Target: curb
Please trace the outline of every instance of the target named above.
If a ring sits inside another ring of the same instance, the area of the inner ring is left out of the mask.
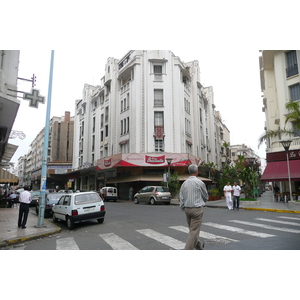
[[[1,242],[0,243],[0,248],[3,248],[9,246],[18,244],[23,242],[32,240],[44,237],[61,232],[61,228],[53,224],[48,223],[50,224],[50,225],[55,227],[55,229],[49,232],[38,234],[33,234],[26,236],[22,237],[18,237],[11,239],[5,240]],[[48,222],[47,220],[44,221]]]

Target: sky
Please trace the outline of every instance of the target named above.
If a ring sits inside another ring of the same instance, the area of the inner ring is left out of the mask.
[[[231,48],[217,49],[208,49],[200,47],[191,49],[187,48],[173,47],[169,49],[184,62],[198,60],[200,68],[200,80],[203,86],[212,86],[214,91],[214,101],[216,108],[221,114],[224,123],[230,131],[230,145],[244,144],[252,148],[260,157],[265,158],[265,146],[258,147],[258,138],[263,133],[264,123],[264,114],[262,110],[262,100],[260,87],[259,66],[259,49],[245,49],[241,51],[235,51]],[[75,111],[75,101],[82,98],[82,92],[85,83],[96,85],[100,85],[100,80],[104,75],[104,69],[108,57],[114,57],[120,60],[130,49],[123,47],[118,48],[109,48],[104,50],[96,48],[90,50],[76,49],[58,49],[54,51],[54,64],[50,116],[63,116],[66,111],[70,111],[73,117]],[[47,103],[38,105],[38,108],[29,107],[29,101],[20,98],[21,104],[13,128],[17,131],[23,131],[26,136],[25,140],[15,139],[8,141],[19,146],[11,162],[17,162],[18,158],[27,153],[30,144],[45,125]],[[30,79],[34,73],[36,77],[36,87],[47,102],[50,65],[51,50],[37,49],[20,49],[19,77]],[[31,83],[23,80],[18,80],[18,90],[27,92],[31,91]]]

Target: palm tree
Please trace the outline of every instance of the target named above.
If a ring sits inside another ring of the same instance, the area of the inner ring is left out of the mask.
[[[279,128],[276,130],[270,130],[266,132],[259,138],[259,142],[258,147],[264,142],[265,142],[267,138],[278,137],[281,139],[281,135],[300,136],[299,134],[300,130],[300,109],[299,102],[296,102],[292,100],[291,100],[287,103],[286,104],[286,108],[287,108],[289,112],[286,116],[285,124],[289,123],[287,122],[292,122],[296,127],[299,131],[297,132],[294,130],[281,129]]]

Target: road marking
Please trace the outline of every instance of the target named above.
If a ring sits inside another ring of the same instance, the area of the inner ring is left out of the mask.
[[[185,245],[185,243],[173,238],[157,232],[153,230],[149,229],[145,229],[141,230],[135,230],[138,232],[144,235],[157,241],[175,249],[180,250],[184,249]]]
[[[255,220],[270,222],[272,222],[282,224],[296,226],[300,226],[300,223],[291,222],[283,221],[272,219],[259,218],[255,218]]]
[[[73,237],[67,237],[69,238],[65,238],[57,239],[56,242],[56,250],[79,250],[79,249]]]
[[[300,230],[291,229],[287,228],[271,226],[263,224],[256,223],[243,221],[235,220],[228,220],[231,222],[247,225],[258,227],[265,229],[275,230],[280,231],[294,233],[300,233]]]
[[[108,233],[106,234],[99,234],[100,237],[105,240],[105,242],[109,244],[114,250],[139,250],[131,244],[125,240],[113,233]]]
[[[228,226],[226,225],[222,225],[215,223],[207,222],[209,223],[203,223],[203,225],[211,226],[217,228],[230,231],[244,234],[259,237],[264,238],[276,236],[274,235],[268,234],[252,231],[247,230],[235,227]]]
[[[226,244],[230,242],[238,242],[238,240],[233,239],[208,233],[204,231],[200,230],[200,237],[204,239],[211,240],[215,242],[219,242],[223,244]],[[189,233],[189,231],[188,227],[184,226],[170,226],[169,228],[180,231],[185,233]]]
[[[294,217],[283,216],[279,216],[278,218],[282,218],[287,219],[296,220],[300,221],[300,218]]]

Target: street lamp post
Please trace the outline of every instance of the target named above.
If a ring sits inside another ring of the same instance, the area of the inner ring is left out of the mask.
[[[170,180],[170,165],[173,159],[171,158],[166,158],[166,160],[168,164],[168,175],[167,182],[167,186],[168,188],[168,183]]]
[[[291,201],[293,200],[292,196],[291,181],[290,174],[290,170],[289,161],[288,152],[290,145],[293,142],[290,140],[286,140],[284,141],[280,141],[280,142],[284,148],[286,153],[287,163],[288,174],[289,184],[290,200]]]

